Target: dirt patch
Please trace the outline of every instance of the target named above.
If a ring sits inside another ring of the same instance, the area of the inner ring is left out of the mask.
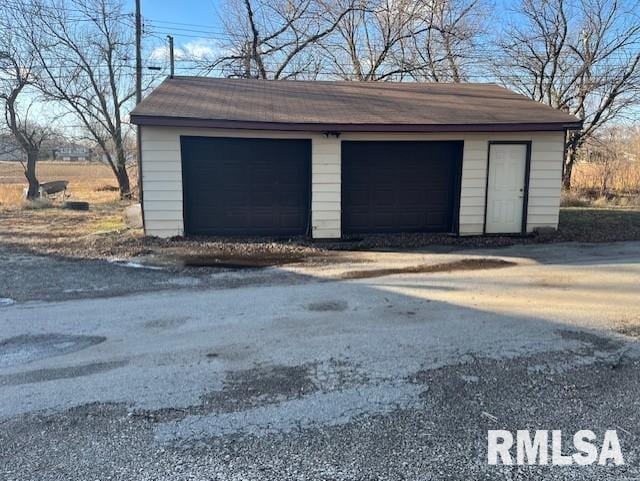
[[[120,189],[116,186],[112,185],[103,185],[96,187],[95,191],[100,192],[118,192],[119,190]]]
[[[478,259],[465,259],[453,262],[438,264],[428,264],[395,268],[361,270],[346,272],[339,277],[342,279],[360,279],[380,277],[399,274],[430,273],[437,273],[494,269],[510,267],[517,265],[516,263],[499,259],[494,259],[480,258]]]

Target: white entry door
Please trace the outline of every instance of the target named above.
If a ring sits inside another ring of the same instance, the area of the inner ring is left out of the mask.
[[[525,181],[527,148],[527,144],[490,144],[486,220],[486,233],[518,233],[522,232],[523,204],[525,196]]]

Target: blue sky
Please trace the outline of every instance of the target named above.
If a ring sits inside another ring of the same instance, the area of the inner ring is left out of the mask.
[[[141,0],[145,34],[144,47],[150,59],[145,66],[162,67],[166,69],[168,65],[166,49],[166,36],[170,34],[174,37],[177,73],[190,74],[195,74],[195,70],[188,70],[193,64],[179,61],[181,56],[187,56],[191,58],[208,57],[213,57],[218,48],[218,44],[223,35],[220,20],[220,11],[223,2],[219,0],[185,0],[181,1],[157,0]],[[130,11],[134,12],[134,0],[127,0]]]
[[[145,51],[150,58],[145,66],[162,67],[165,75],[168,67],[166,38],[169,34],[173,36],[176,53],[176,73],[186,75],[197,75],[199,70],[193,63],[185,61],[183,57],[196,58],[212,58],[220,53],[225,35],[220,20],[224,6],[224,0],[141,0],[143,17],[147,35],[144,42]],[[510,9],[515,0],[486,0],[485,4],[492,10],[493,19],[501,20],[494,23],[494,28],[500,29],[506,19],[513,19]],[[134,12],[134,0],[125,0],[129,11]]]
[[[219,27],[218,18],[216,11],[221,2],[217,0],[184,0],[180,1],[168,0],[141,0],[143,16],[152,20],[156,20],[196,24],[209,25],[214,28]],[[131,1],[131,10],[133,11],[135,4]]]
[[[142,0],[142,16],[155,20],[203,25],[209,26],[214,29],[220,29],[218,13],[223,1],[218,0],[184,0],[180,1],[170,0]],[[509,0],[495,0],[493,3],[496,9],[506,11],[512,2]],[[129,0],[132,12],[134,9],[134,2]]]

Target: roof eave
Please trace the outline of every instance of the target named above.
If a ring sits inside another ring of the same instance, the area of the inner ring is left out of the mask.
[[[132,114],[130,118],[132,123],[137,125],[227,129],[234,130],[302,131],[313,132],[464,132],[468,131],[481,132],[509,132],[532,131],[557,131],[582,129],[582,122],[529,122],[470,124],[353,124],[327,123],[295,123],[225,120],[179,117]]]

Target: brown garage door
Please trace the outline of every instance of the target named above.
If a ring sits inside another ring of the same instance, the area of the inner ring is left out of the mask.
[[[463,142],[367,141],[342,141],[342,228],[344,234],[396,232],[453,232],[457,230],[456,214],[458,210]]]
[[[185,234],[190,235],[254,235],[277,236],[306,234],[309,222],[311,142],[307,140],[181,137]]]

